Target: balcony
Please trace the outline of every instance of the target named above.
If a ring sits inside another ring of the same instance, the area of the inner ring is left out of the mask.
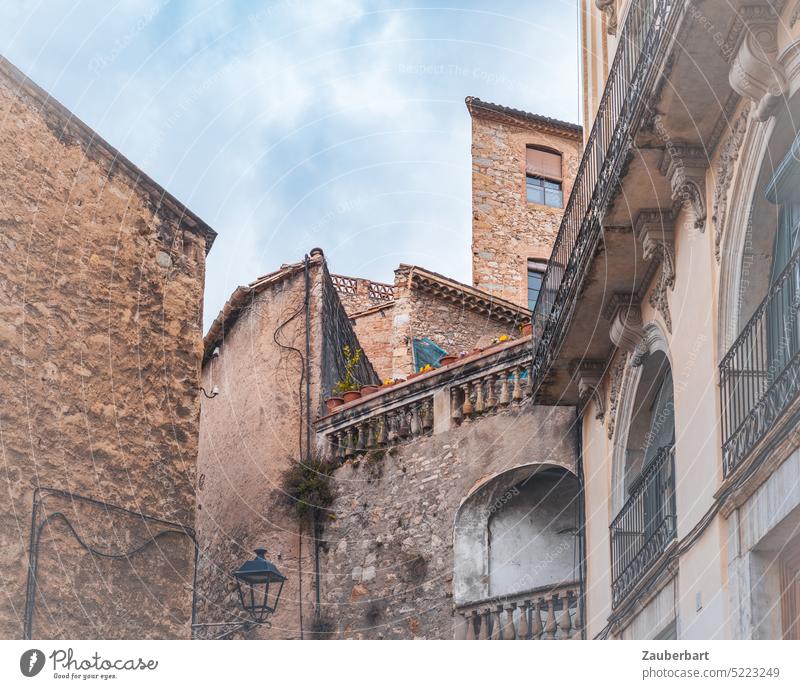
[[[534,331],[538,339],[533,365],[534,390],[541,386],[561,348],[576,308],[577,296],[581,291],[601,239],[605,212],[616,194],[632,147],[631,138],[645,114],[647,100],[645,96],[652,88],[666,44],[673,35],[680,3],[670,0],[632,0],[594,122],[553,249],[533,315]],[[628,277],[628,270],[610,264],[607,276],[599,279],[599,283],[614,290],[614,274]],[[619,248],[620,262],[631,262],[631,243],[625,240]],[[594,323],[602,309],[602,295],[600,301],[589,305],[594,315],[589,314],[588,322]],[[632,258],[634,264],[643,257],[637,247]],[[608,343],[599,343],[598,352],[608,351]],[[631,291],[631,285],[622,280],[620,289]],[[608,240],[603,240],[610,255]],[[580,346],[585,348],[585,336]]]
[[[630,497],[612,522],[610,529],[612,560],[612,603],[616,607],[634,590],[654,564],[660,559],[676,536],[675,480],[674,471],[674,447],[662,449],[643,471],[631,488]]]
[[[560,586],[540,588],[505,597],[488,599],[460,606],[455,611],[458,618],[455,629],[455,638],[462,640],[559,640],[581,639],[583,626],[579,602],[579,587],[577,581]]]
[[[800,250],[797,250],[771,288],[720,364],[720,387],[722,418],[723,458],[723,471],[726,478],[733,473],[768,435],[779,427],[779,421],[800,397],[800,324],[797,319],[800,308]]]
[[[329,458],[341,462],[370,452],[397,446],[434,433],[444,432],[455,426],[496,413],[521,407],[531,400],[532,392],[528,371],[531,360],[530,336],[500,344],[451,364],[389,387],[340,407],[333,413],[316,420],[315,428],[324,440],[323,453]]]

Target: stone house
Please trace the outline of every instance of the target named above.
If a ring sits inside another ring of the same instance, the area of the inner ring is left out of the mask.
[[[236,290],[205,337],[203,387],[219,389],[219,397],[203,400],[198,471],[198,534],[201,550],[198,583],[198,624],[217,634],[272,638],[394,638],[499,635],[503,626],[537,637],[580,637],[580,507],[574,408],[533,405],[530,374],[532,341],[522,328],[530,322],[526,281],[531,245],[548,254],[555,208],[517,193],[505,200],[518,204],[514,249],[496,247],[491,262],[518,273],[510,298],[412,265],[399,265],[392,285],[329,273],[322,250]],[[246,625],[229,572],[259,545],[288,577],[282,603],[269,628]],[[315,520],[301,518],[284,493],[285,477],[300,462],[311,465],[319,456],[333,466],[334,502],[318,509]],[[565,138],[563,183],[570,188],[578,127],[511,110],[514,119],[515,183],[524,191],[527,145],[557,138],[539,130],[547,125]],[[364,385],[394,380],[331,411],[325,404],[345,369],[343,346],[364,350],[356,377]],[[496,126],[504,155],[510,150],[508,114],[500,124],[478,113],[478,107],[499,116],[498,106],[467,99],[484,156],[486,131]],[[487,226],[484,220],[473,223],[474,242],[484,241]],[[506,174],[483,163],[475,176]],[[477,257],[476,283],[486,259]],[[504,604],[503,621],[491,619]]]
[[[216,235],[211,228],[13,66],[0,57],[0,199],[0,356],[3,362],[4,393],[0,421],[5,496],[0,507],[0,565],[4,594],[0,603],[0,638],[191,638],[196,551],[194,486],[200,409],[199,396],[205,259]]]

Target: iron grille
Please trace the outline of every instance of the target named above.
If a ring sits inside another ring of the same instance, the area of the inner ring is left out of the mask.
[[[797,319],[800,308],[800,250],[798,248],[720,364],[720,393],[721,397],[723,470],[726,477],[740,464],[797,397],[800,392],[800,324]]]
[[[631,489],[630,497],[612,522],[610,528],[612,559],[612,600],[614,607],[627,596],[657,559],[665,552],[666,548],[676,536],[675,482],[674,471],[674,447],[666,447],[661,449],[641,474]]]

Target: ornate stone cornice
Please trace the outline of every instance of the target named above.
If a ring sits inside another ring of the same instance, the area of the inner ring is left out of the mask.
[[[720,251],[722,235],[727,211],[728,191],[741,146],[746,133],[750,115],[751,105],[747,102],[742,111],[731,127],[731,131],[721,150],[719,158],[715,167],[715,183],[712,218],[715,236],[715,256],[718,264],[720,260]]]
[[[605,361],[579,360],[573,363],[573,374],[577,382],[580,405],[583,410],[590,400],[594,400],[597,411],[594,417],[602,422],[605,415],[605,397],[602,390],[602,382],[605,371]]]
[[[708,166],[708,157],[705,150],[702,146],[681,142],[668,142],[660,166],[660,172],[668,179],[671,189],[671,197],[676,204],[682,204],[689,203],[695,215],[694,228],[704,231],[707,213],[705,199],[705,173]]]
[[[637,238],[642,242],[644,260],[661,263],[661,271],[655,286],[648,299],[650,305],[660,313],[669,332],[673,331],[667,296],[667,292],[674,290],[675,280],[674,229],[669,219],[669,212],[661,209],[643,209],[636,218],[635,229]]]
[[[623,354],[617,361],[612,370],[610,381],[609,404],[608,414],[607,435],[608,439],[612,438],[614,434],[620,395],[626,367],[626,361],[627,357]]]
[[[609,334],[610,339],[617,347],[625,352],[631,353],[635,352],[641,341],[644,334],[641,312],[636,295],[621,293],[615,293],[606,307],[605,312],[607,318],[611,323]]]
[[[729,79],[731,87],[739,94],[750,99],[755,107],[753,117],[758,121],[765,121],[771,117],[776,107],[788,89],[787,81],[783,68],[777,61],[777,33],[779,14],[771,5],[753,5],[742,7],[739,14],[741,42],[731,64]]]
[[[607,33],[615,36],[618,28],[618,21],[616,5],[616,0],[595,0],[596,7],[605,15],[606,23]]]

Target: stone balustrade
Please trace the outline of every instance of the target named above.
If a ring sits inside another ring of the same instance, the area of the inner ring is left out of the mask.
[[[541,588],[509,596],[497,597],[456,607],[455,638],[461,640],[491,639],[502,640],[558,640],[581,639],[583,626],[577,582],[562,586]]]
[[[341,462],[358,455],[395,446],[424,436],[447,431],[453,426],[484,416],[523,405],[531,401],[531,391],[529,369],[532,353],[530,337],[501,344],[443,367],[394,385],[349,403],[316,420],[315,426],[323,455]]]
[[[451,417],[456,423],[500,410],[530,400],[532,391],[530,383],[531,379],[528,369],[521,365],[512,365],[499,370],[493,370],[488,373],[456,383],[450,387],[451,401]]]

